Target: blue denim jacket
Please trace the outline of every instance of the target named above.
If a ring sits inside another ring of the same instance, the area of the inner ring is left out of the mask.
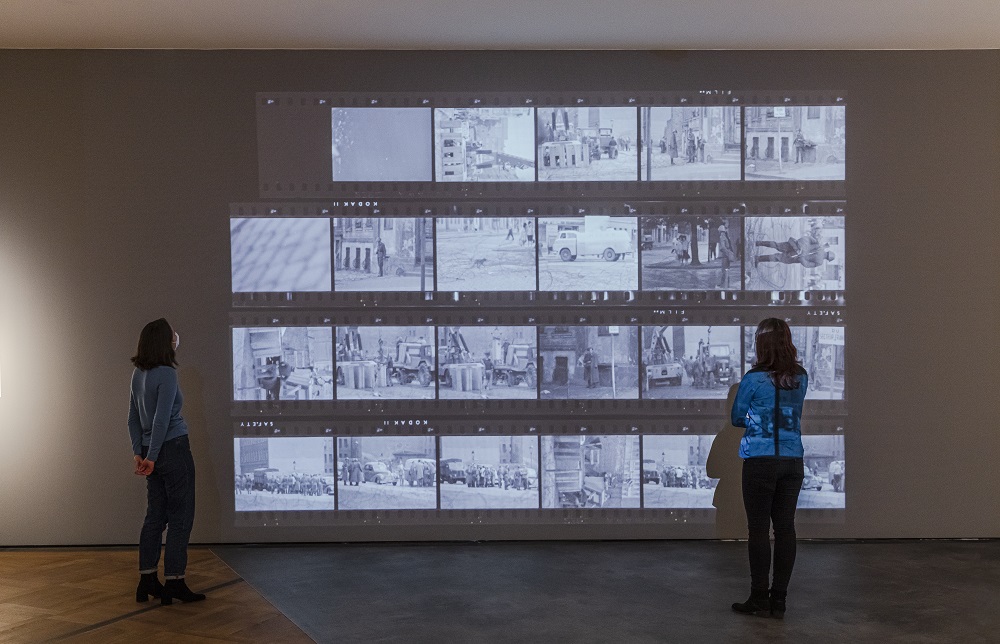
[[[790,390],[781,389],[778,400],[781,418],[778,437],[774,433],[775,387],[768,372],[762,369],[750,369],[742,380],[731,413],[731,421],[733,425],[746,428],[740,446],[740,458],[771,457],[801,458],[803,454],[800,422],[803,404],[808,385],[807,371],[799,367],[799,388]]]

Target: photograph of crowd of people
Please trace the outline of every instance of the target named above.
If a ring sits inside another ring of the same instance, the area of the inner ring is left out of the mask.
[[[533,217],[438,217],[436,223],[437,290],[450,292],[533,291],[537,289],[536,260],[536,223]]]
[[[434,148],[436,180],[442,182],[535,181],[535,153],[533,144],[535,136],[534,110],[530,108],[497,107],[493,108],[440,108],[435,110]]]
[[[745,128],[746,153],[745,162],[745,179],[750,180],[782,180],[786,181],[823,180],[845,180],[846,106],[746,106]]]
[[[330,220],[322,218],[233,218],[230,220],[231,236],[232,292],[315,292],[331,290]]]
[[[537,123],[536,134],[538,170],[538,181],[635,181],[637,170],[637,110],[633,107],[545,107],[536,110]]]
[[[706,465],[714,438],[712,435],[650,435],[643,437],[643,506],[649,508],[711,508],[715,490],[718,480],[709,478],[706,472]]]
[[[333,439],[318,437],[249,437],[234,439],[235,489],[235,511],[279,511],[334,510],[335,480]]]
[[[391,291],[434,291],[433,218],[385,218],[357,217],[357,218],[333,218],[334,260],[334,291],[386,292]]]
[[[542,399],[639,399],[638,369],[639,343],[639,328],[632,326],[542,326],[539,332],[539,346]]]
[[[844,246],[845,218],[841,216],[818,217],[747,217],[745,223],[746,227],[745,258],[747,290],[843,290],[845,286],[845,251]]]
[[[537,399],[537,369],[538,365],[537,330],[535,326],[447,326],[438,328],[438,374],[440,399],[479,399],[483,400],[510,399]]]
[[[480,509],[539,508],[538,438],[534,436],[449,436],[441,438],[441,455],[439,476],[441,487],[441,510]]]
[[[640,504],[640,436],[608,435],[578,436],[557,436],[542,436],[542,508],[638,508]]]
[[[739,326],[702,326],[687,325],[683,326],[642,326],[642,355],[641,373],[643,385],[642,399],[725,399],[730,387],[741,379],[741,346]]]
[[[574,217],[540,218],[538,228],[539,243],[538,251],[539,291],[577,291],[600,290],[626,291],[638,289],[637,217],[582,216]]]
[[[332,127],[332,181],[432,181],[432,110],[428,108],[398,108],[370,107],[366,108],[335,108],[331,109]]]
[[[640,154],[641,179],[649,181],[714,180],[741,180],[741,128],[739,107],[721,106],[685,106],[681,107],[642,107],[641,112],[645,138],[648,145]]]
[[[642,290],[741,290],[742,227],[742,219],[738,217],[667,217],[641,217]]]
[[[807,435],[802,437],[804,453],[804,478],[797,508],[842,509],[846,507],[846,474],[844,436],[840,435]]]
[[[845,400],[844,326],[806,326],[792,326],[791,330],[793,342],[798,352],[799,361],[808,373],[809,382],[806,396],[806,400]],[[751,368],[756,359],[754,340],[755,328],[745,327],[745,351],[746,360],[745,369]]]
[[[433,509],[437,507],[436,449],[434,436],[394,436],[390,437],[337,437],[337,480],[338,507],[341,510],[411,509]]]
[[[433,326],[337,326],[336,331],[337,400],[376,399],[434,399],[436,394],[435,330]]]
[[[233,399],[237,401],[254,400],[267,401],[290,400],[334,400],[333,330],[328,327],[253,327],[232,329],[233,349]]]

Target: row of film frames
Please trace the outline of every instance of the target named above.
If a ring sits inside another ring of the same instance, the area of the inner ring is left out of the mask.
[[[517,201],[442,203],[393,200],[354,200],[310,203],[235,203],[230,206],[233,302],[236,307],[417,307],[421,308],[615,306],[785,306],[826,307],[845,305],[845,226],[847,206],[844,200],[559,202]]]
[[[715,482],[707,465],[717,439],[720,449],[734,451],[720,426],[698,421],[667,423],[597,422],[584,425],[563,423],[430,423],[425,420],[401,419],[356,424],[247,419],[234,423],[234,507],[239,525],[288,525],[499,522],[556,523],[579,520],[600,523],[711,519]],[[805,459],[813,468],[844,460],[844,424],[812,421],[804,431]],[[824,479],[802,493],[799,506],[815,520],[843,518],[843,486]]]
[[[480,196],[505,198],[576,195],[621,197],[683,195],[759,197],[778,196],[844,197],[846,145],[846,93],[835,91],[763,91],[699,90],[684,92],[515,93],[481,94],[451,93],[258,93],[257,109],[260,191],[261,198],[378,197],[398,196],[439,198]]]

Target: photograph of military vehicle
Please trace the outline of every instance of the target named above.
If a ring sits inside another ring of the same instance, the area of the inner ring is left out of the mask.
[[[438,329],[438,379],[441,399],[537,399],[537,329],[532,326],[447,326]]]
[[[636,107],[546,107],[537,109],[536,136],[538,164],[538,177],[540,181],[635,181],[637,177],[636,141],[637,137]]]
[[[646,391],[661,385],[681,386],[684,374],[684,365],[674,356],[668,341],[664,336],[664,332],[668,331],[671,327],[646,327],[653,331],[643,334],[650,336],[643,338],[645,346],[643,351],[645,386]]]
[[[646,326],[642,328],[642,371],[644,375],[642,399],[725,399],[730,386],[740,380],[740,326],[710,326],[676,325],[672,326]]]
[[[435,327],[341,326],[335,329],[336,343],[337,400],[364,399],[434,399],[435,395],[436,360],[434,347]]]

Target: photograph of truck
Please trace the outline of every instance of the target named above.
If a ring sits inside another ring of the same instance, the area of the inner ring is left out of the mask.
[[[434,347],[435,329],[430,326],[399,327],[395,326],[339,326],[335,328],[336,340],[337,400],[378,399],[435,399],[436,360]]]
[[[637,107],[546,107],[536,109],[537,118],[536,137],[539,181],[637,181]]]
[[[638,289],[638,237],[637,219],[633,217],[584,216],[580,217],[539,218],[539,289],[545,291],[613,290],[622,291]]]
[[[740,326],[708,326],[679,325],[675,326],[642,326],[642,399],[725,399],[731,385],[741,380]]]
[[[534,436],[448,436],[441,438],[441,460],[439,473],[441,486],[441,509],[477,509],[538,508],[540,500],[538,474],[538,438]]]
[[[537,327],[531,326],[445,326],[438,329],[438,374],[440,399],[468,399],[479,400],[502,399],[538,399]]]
[[[437,507],[436,452],[434,436],[379,436],[375,437],[337,437],[338,470],[337,474],[338,510],[406,509],[432,509]]]

